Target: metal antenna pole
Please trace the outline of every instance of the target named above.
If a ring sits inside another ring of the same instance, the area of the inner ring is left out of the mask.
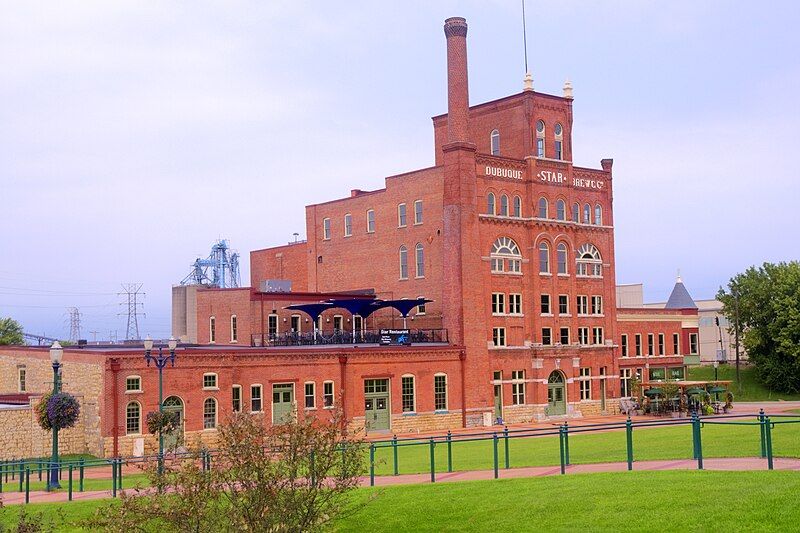
[[[528,64],[527,43],[527,39],[525,9],[525,0],[521,0],[522,4],[522,14],[523,32],[524,54],[524,65],[526,75],[528,72]]]

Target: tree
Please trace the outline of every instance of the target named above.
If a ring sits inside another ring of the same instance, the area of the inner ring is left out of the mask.
[[[11,318],[0,318],[0,345],[20,345],[24,344],[23,330],[22,326],[18,322]]]
[[[716,297],[724,304],[722,312],[729,321],[734,332],[738,326],[738,332],[749,359],[755,366],[757,376],[771,389],[788,393],[800,393],[800,261],[775,264],[765,263],[760,267],[752,267],[730,279],[727,288],[721,288]]]

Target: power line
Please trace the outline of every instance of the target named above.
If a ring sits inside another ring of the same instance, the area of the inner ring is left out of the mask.
[[[127,299],[126,303],[121,301],[120,305],[127,306],[127,313],[120,313],[119,316],[127,315],[126,340],[136,340],[140,339],[138,323],[138,315],[145,316],[145,313],[139,311],[140,306],[143,307],[143,303],[138,301],[138,295],[144,297],[145,293],[141,292],[142,283],[135,284],[122,284],[123,292],[117,294],[120,296],[125,295]]]
[[[69,314],[70,327],[69,340],[72,342],[77,342],[81,337],[81,313],[77,307],[68,307],[67,310]]]

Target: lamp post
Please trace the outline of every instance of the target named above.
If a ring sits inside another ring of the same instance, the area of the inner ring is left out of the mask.
[[[58,426],[52,427],[52,450],[49,480],[47,486],[47,490],[55,490],[60,488],[59,480],[58,453]],[[59,372],[63,355],[63,349],[58,341],[55,341],[51,347],[49,352],[53,370],[53,395],[60,393]]]
[[[714,378],[715,382],[717,381],[718,381],[718,372],[719,362],[720,361],[716,360],[713,362],[714,372]],[[718,401],[718,394],[719,393],[715,392],[715,401]],[[719,386],[716,382],[714,387]]]
[[[154,343],[149,336],[144,340],[145,356],[148,368],[152,361],[158,370],[158,398],[159,412],[163,412],[163,369],[169,361],[174,368],[175,354],[175,350],[177,346],[177,340],[171,336],[168,342],[169,355],[163,355],[163,346],[158,346],[158,356],[152,356],[152,351]],[[163,453],[163,433],[159,429],[159,463],[162,459]]]

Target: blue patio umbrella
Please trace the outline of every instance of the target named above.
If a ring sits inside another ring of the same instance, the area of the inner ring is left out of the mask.
[[[364,319],[377,310],[382,306],[376,305],[381,301],[374,299],[362,299],[353,298],[349,299],[334,299],[328,300],[332,307],[347,309],[353,316],[358,315]],[[352,325],[353,342],[355,343],[356,336],[355,321],[353,318]]]
[[[297,304],[293,304],[285,307],[285,309],[298,310],[308,314],[312,321],[313,325],[313,333],[314,331],[313,340],[315,344],[317,340],[317,321],[322,312],[334,306],[329,302],[317,302],[319,303]]]
[[[407,328],[407,322],[406,322],[408,315],[413,308],[433,301],[422,297],[414,299],[404,299],[379,301],[375,303],[378,308],[391,307],[397,310],[403,318],[403,328]]]

